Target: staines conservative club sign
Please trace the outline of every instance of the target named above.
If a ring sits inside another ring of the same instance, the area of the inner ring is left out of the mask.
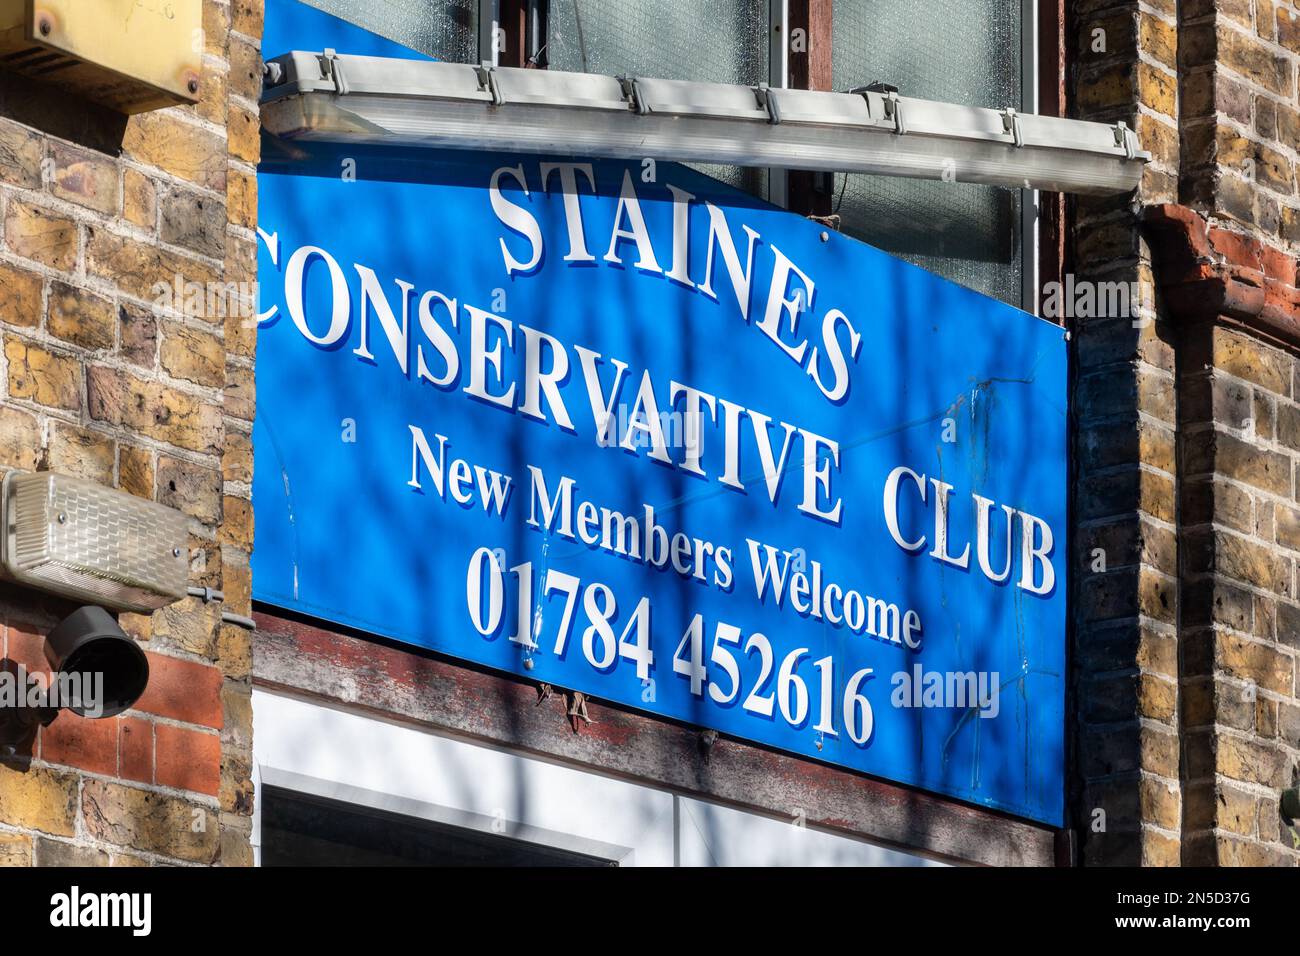
[[[265,163],[261,172],[254,583],[260,601],[785,750],[1058,825],[1062,820],[1067,355],[1062,330],[677,165],[498,155],[353,153]]]

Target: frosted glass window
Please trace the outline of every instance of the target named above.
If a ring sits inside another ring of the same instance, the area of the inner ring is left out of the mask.
[[[301,0],[306,4],[347,21],[370,32],[439,60],[472,63],[478,63],[478,0]]]
[[[768,0],[550,0],[546,54],[550,69],[611,75],[628,75],[705,82],[753,85],[768,81]],[[765,194],[766,170],[724,166],[691,164],[707,174],[757,195]]]
[[[893,84],[902,95],[990,108],[1021,107],[1021,0],[927,0],[923,8],[910,0],[834,0],[832,65],[834,89],[845,90],[879,81]],[[950,183],[857,175],[835,177],[835,198],[845,232],[967,286],[1019,306],[1023,270],[1020,221],[1021,191],[966,183]]]

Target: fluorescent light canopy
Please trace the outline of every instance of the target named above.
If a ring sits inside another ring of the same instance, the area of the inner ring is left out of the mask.
[[[921,100],[869,89],[838,93],[533,70],[346,55],[327,50],[323,54],[295,51],[269,61],[262,105],[262,125],[274,135],[293,140],[699,162],[938,179],[1086,194],[1124,193],[1137,187],[1149,154],[1141,151],[1135,132],[1121,123],[1112,125]]]

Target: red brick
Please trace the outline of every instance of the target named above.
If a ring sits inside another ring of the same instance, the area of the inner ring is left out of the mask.
[[[1262,271],[1261,255],[1263,250],[1260,241],[1254,238],[1215,227],[1210,227],[1209,237],[1216,252],[1224,256],[1228,263],[1245,266],[1256,271]]]
[[[117,772],[117,746],[115,722],[111,720],[84,718],[65,710],[59,713],[54,722],[41,730],[41,758],[48,763],[69,766],[97,773],[112,775]]]
[[[156,725],[156,784],[217,796],[219,790],[221,758],[220,740],[217,735],[161,724]]]
[[[154,748],[153,725],[152,721],[134,717],[119,717],[116,721],[119,739],[120,768],[118,773],[121,777],[146,783],[153,783]]]
[[[21,625],[10,624],[7,631],[8,637],[6,657],[15,663],[23,665],[30,673],[40,672],[48,676],[51,672],[49,664],[44,652],[44,635]]]
[[[1262,263],[1266,277],[1294,286],[1300,285],[1300,261],[1280,250],[1269,247],[1265,247],[1262,254]]]
[[[182,721],[220,729],[222,725],[222,706],[220,696],[222,676],[216,667],[196,663],[153,653],[148,653],[150,672],[148,685],[145,692],[135,706],[136,710]]]

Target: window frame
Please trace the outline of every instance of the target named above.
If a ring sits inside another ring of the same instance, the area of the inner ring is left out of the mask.
[[[767,0],[769,23],[768,84],[773,87],[830,91],[833,64],[832,15],[834,0]],[[1021,112],[1064,116],[1064,0],[1021,0]],[[1060,278],[1064,271],[1064,242],[1065,198],[1060,194],[1021,189],[1021,285],[1019,308],[1038,315],[1041,282]],[[479,0],[480,60],[494,66],[543,67],[528,61],[529,29],[544,36],[546,0]],[[768,168],[767,201],[806,216],[823,217],[832,214],[832,191],[821,187],[826,176],[805,171]],[[795,29],[804,29],[807,39],[805,54],[792,54],[789,39]]]

